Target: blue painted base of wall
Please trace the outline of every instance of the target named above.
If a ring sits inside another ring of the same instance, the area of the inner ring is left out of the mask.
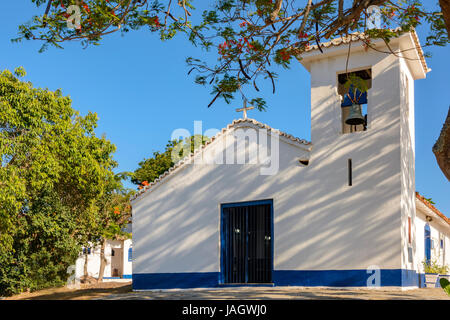
[[[273,287],[276,285],[273,283],[235,283],[232,283],[228,284],[220,284],[217,286],[222,287]]]
[[[136,290],[164,289],[185,288],[199,288],[218,287],[219,272],[203,272],[201,273],[159,273],[137,274],[133,273],[133,289]]]
[[[402,286],[404,287],[408,287],[412,286],[419,287],[419,274],[414,270],[412,270],[402,269]]]
[[[273,284],[266,284],[266,286],[313,286],[336,287],[366,287],[368,278],[374,273],[369,273],[365,270],[277,270],[273,271]],[[228,286],[234,286],[236,285],[220,284],[220,272],[207,272],[205,273],[145,273],[133,274],[133,290],[163,289],[188,288],[206,288]],[[419,286],[419,276],[414,270],[396,269],[382,269],[380,272],[380,286],[393,286],[400,287]]]
[[[367,287],[368,283],[367,282],[369,277],[375,273],[364,270],[329,270],[293,271],[284,271],[274,271],[274,282],[276,285],[289,286],[319,286],[342,287]],[[380,269],[380,286],[396,286],[401,287],[418,286],[418,275],[414,270],[398,269]],[[370,284],[374,284],[375,283],[369,280]]]
[[[121,277],[103,277],[103,279],[132,279],[132,275],[130,274],[128,275],[124,275]]]

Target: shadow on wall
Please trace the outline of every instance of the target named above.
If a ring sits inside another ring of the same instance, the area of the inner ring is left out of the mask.
[[[134,224],[134,240],[138,262],[134,267],[134,273],[161,272],[219,272],[220,203],[267,199],[274,199],[274,269],[279,270],[348,269],[364,269],[373,264],[383,268],[401,268],[400,246],[401,242],[399,230],[401,226],[400,203],[401,177],[400,173],[401,157],[399,144],[400,134],[399,109],[389,107],[393,104],[377,89],[376,81],[395,81],[398,77],[392,75],[397,69],[391,67],[384,71],[382,80],[375,78],[371,94],[372,103],[367,107],[372,114],[372,122],[367,131],[354,134],[341,135],[336,132],[327,110],[317,114],[314,123],[320,123],[321,139],[315,142],[309,167],[294,166],[295,152],[281,152],[280,170],[276,176],[260,176],[258,165],[219,165],[187,166],[139,200],[139,213],[133,217],[139,222]],[[347,181],[347,158],[354,158],[354,175],[353,186],[349,187]],[[328,106],[335,96],[324,99],[323,104]],[[336,122],[340,125],[340,112]]]

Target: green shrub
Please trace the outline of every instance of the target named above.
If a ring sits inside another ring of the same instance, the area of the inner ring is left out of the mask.
[[[440,280],[440,284],[443,290],[450,296],[450,281],[444,278],[441,278]]]
[[[424,267],[424,271],[425,273],[440,274],[447,274],[448,272],[448,267],[444,265],[439,265],[436,261],[432,261],[429,263],[428,264],[425,260],[424,262],[422,262]]]

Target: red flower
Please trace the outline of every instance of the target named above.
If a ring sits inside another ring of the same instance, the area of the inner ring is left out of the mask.
[[[301,34],[300,32],[298,36],[301,40],[303,38],[307,38],[308,36],[308,34],[304,32],[301,32]]]
[[[287,61],[289,60],[291,55],[287,50],[288,49],[283,49],[279,51],[280,56],[283,61]]]
[[[85,10],[89,13],[90,13],[90,9],[89,8],[84,2],[82,5]]]
[[[159,17],[158,16],[154,16],[156,17],[153,17],[153,23],[155,24],[156,28],[159,28],[161,26],[159,21]]]
[[[238,25],[242,28],[245,27],[248,23],[249,22],[244,21]]]

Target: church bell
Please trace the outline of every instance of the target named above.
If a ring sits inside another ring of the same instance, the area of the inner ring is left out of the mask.
[[[361,107],[361,105],[357,104],[352,104],[348,115],[345,121],[346,124],[351,125],[360,125],[364,124],[365,120],[362,114]]]

